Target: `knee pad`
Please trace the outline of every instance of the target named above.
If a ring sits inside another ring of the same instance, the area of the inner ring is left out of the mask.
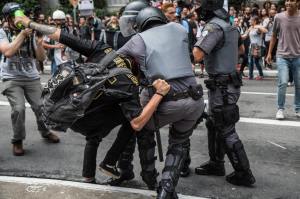
[[[225,125],[229,125],[234,124],[238,122],[240,118],[239,113],[239,107],[235,104],[229,104],[231,105],[227,105],[223,107],[223,113],[224,121]]]
[[[194,128],[192,128],[184,132],[181,132],[177,130],[172,126],[170,129],[169,133],[171,138],[177,143],[181,143],[181,144],[185,143],[190,139],[188,138],[192,135]]]
[[[216,108],[212,109],[212,114],[213,126],[218,128],[222,128],[224,126],[232,125],[238,122],[240,117],[239,114],[239,107],[235,104],[229,104],[219,107],[214,107]]]

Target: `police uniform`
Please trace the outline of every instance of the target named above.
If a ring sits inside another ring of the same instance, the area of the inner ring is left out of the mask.
[[[85,154],[83,164],[83,177],[94,177],[95,175],[97,150],[102,138],[109,134],[110,131],[115,127],[121,124],[123,124],[119,131],[116,139],[103,161],[104,164],[115,165],[120,155],[124,150],[127,144],[133,135],[133,131],[129,121],[141,114],[142,108],[139,102],[139,88],[137,78],[132,74],[123,74],[109,79],[105,85],[108,88],[126,92],[132,94],[132,98],[116,98],[113,96],[101,95],[91,104],[84,117],[78,120],[72,125],[71,129],[85,135],[87,141],[85,149]],[[59,42],[64,44],[76,51],[88,57],[88,62],[97,63],[105,56],[99,52],[108,47],[103,42],[97,41],[81,40],[72,35],[62,32],[60,38]],[[113,60],[121,67],[128,66],[123,63],[122,59],[118,60]]]
[[[117,53],[133,57],[140,67],[142,77],[141,81],[147,84],[141,94],[141,101],[142,105],[146,104],[154,93],[147,85],[150,85],[155,79],[160,78],[165,79],[171,86],[171,90],[164,100],[159,106],[156,112],[156,118],[152,118],[138,135],[138,144],[140,160],[142,169],[141,176],[148,186],[156,182],[157,172],[155,168],[155,150],[154,131],[166,125],[170,125],[169,138],[169,144],[160,186],[164,190],[171,194],[175,194],[175,188],[178,182],[180,169],[187,156],[189,142],[189,138],[192,134],[194,125],[202,113],[204,108],[204,102],[201,94],[197,96],[199,98],[192,98],[188,92],[189,88],[197,86],[196,80],[193,73],[188,48],[188,37],[184,28],[179,24],[171,22],[167,24],[154,27],[140,33],[132,37]],[[154,8],[146,8],[143,10],[150,9],[156,9]],[[144,11],[142,10],[138,16]]]
[[[201,49],[205,54],[204,60],[205,68],[209,76],[205,83],[208,89],[209,111],[209,116],[206,123],[208,134],[208,144],[210,161],[201,166],[196,169],[196,173],[202,175],[225,175],[224,162],[225,151],[234,168],[235,172],[227,177],[226,180],[234,184],[241,185],[232,178],[233,175],[240,175],[242,179],[245,176],[252,180],[246,181],[244,185],[253,184],[255,180],[251,172],[249,162],[245,151],[243,145],[236,132],[235,124],[239,119],[239,110],[236,104],[240,96],[240,87],[242,83],[235,69],[238,59],[239,35],[238,30],[234,27],[230,26],[229,22],[215,16],[207,22],[201,36],[195,46]]]

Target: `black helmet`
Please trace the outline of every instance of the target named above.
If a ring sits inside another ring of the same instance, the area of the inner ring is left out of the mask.
[[[165,15],[164,15],[160,9],[153,7],[147,7],[140,11],[136,19],[137,23],[137,28],[139,32],[140,32],[144,31],[146,26],[151,22],[155,21],[160,22],[163,24],[166,24],[168,20],[167,19]]]
[[[13,2],[8,2],[10,3],[6,3],[3,8],[2,11],[2,13],[4,17],[8,17],[12,15],[16,10],[20,10],[21,8],[20,4]]]
[[[201,3],[201,7],[203,10],[210,11],[214,11],[220,9],[222,9],[223,8],[224,0],[202,0]]]
[[[145,8],[149,6],[149,3],[147,1],[143,0],[136,0],[138,1],[129,2],[131,3],[127,4],[122,15],[122,16],[125,15],[129,15],[136,14],[136,16],[138,12]]]
[[[143,9],[149,6],[149,3],[143,0],[137,0],[139,1],[134,1],[128,4],[125,8],[119,21],[120,26],[120,30],[123,36],[126,37],[130,36],[136,33],[136,18],[139,12]]]

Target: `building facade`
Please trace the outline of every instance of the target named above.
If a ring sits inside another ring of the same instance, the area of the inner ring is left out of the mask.
[[[114,10],[114,9],[118,9],[123,6],[127,4],[130,0],[107,0],[107,4],[109,9]]]

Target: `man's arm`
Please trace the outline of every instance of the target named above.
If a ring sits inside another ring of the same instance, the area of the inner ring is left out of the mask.
[[[8,39],[7,41],[3,40],[2,41],[0,44],[0,52],[6,57],[12,57],[19,49],[24,41],[25,37],[26,39],[27,34],[30,34],[30,30],[28,29],[24,30],[22,30],[17,36],[15,40],[10,43],[9,43]]]
[[[46,35],[50,38],[54,40],[64,44],[69,47],[83,55],[88,57],[96,50],[96,46],[100,43],[98,41],[84,40],[81,39],[73,35],[68,33],[64,33],[61,29],[54,27],[42,24],[37,23],[30,20],[29,18],[25,17],[16,17],[15,23],[21,22],[24,26],[36,30],[40,32],[44,35]]]
[[[46,55],[45,50],[43,47],[43,38],[41,37],[37,37],[36,42],[36,46],[35,50],[36,58],[38,61],[44,61],[46,59]]]
[[[277,35],[274,33],[273,33],[271,38],[268,51],[268,56],[267,54],[266,60],[268,64],[271,64],[272,60],[272,52],[277,41]]]
[[[153,114],[156,110],[159,104],[165,95],[169,92],[170,88],[170,85],[166,82],[163,80],[159,79],[155,81],[154,80],[153,85],[156,90],[156,93],[155,93],[147,104],[143,109],[140,115],[131,120],[130,123],[133,129],[137,131],[140,131],[146,124],[149,121]]]
[[[196,43],[195,44],[193,50],[193,55],[195,59],[196,62],[198,62],[202,61],[205,55],[210,53],[217,45],[218,47],[220,40],[221,42],[224,36],[223,31],[219,26],[212,24],[207,24],[202,32],[200,37]]]

